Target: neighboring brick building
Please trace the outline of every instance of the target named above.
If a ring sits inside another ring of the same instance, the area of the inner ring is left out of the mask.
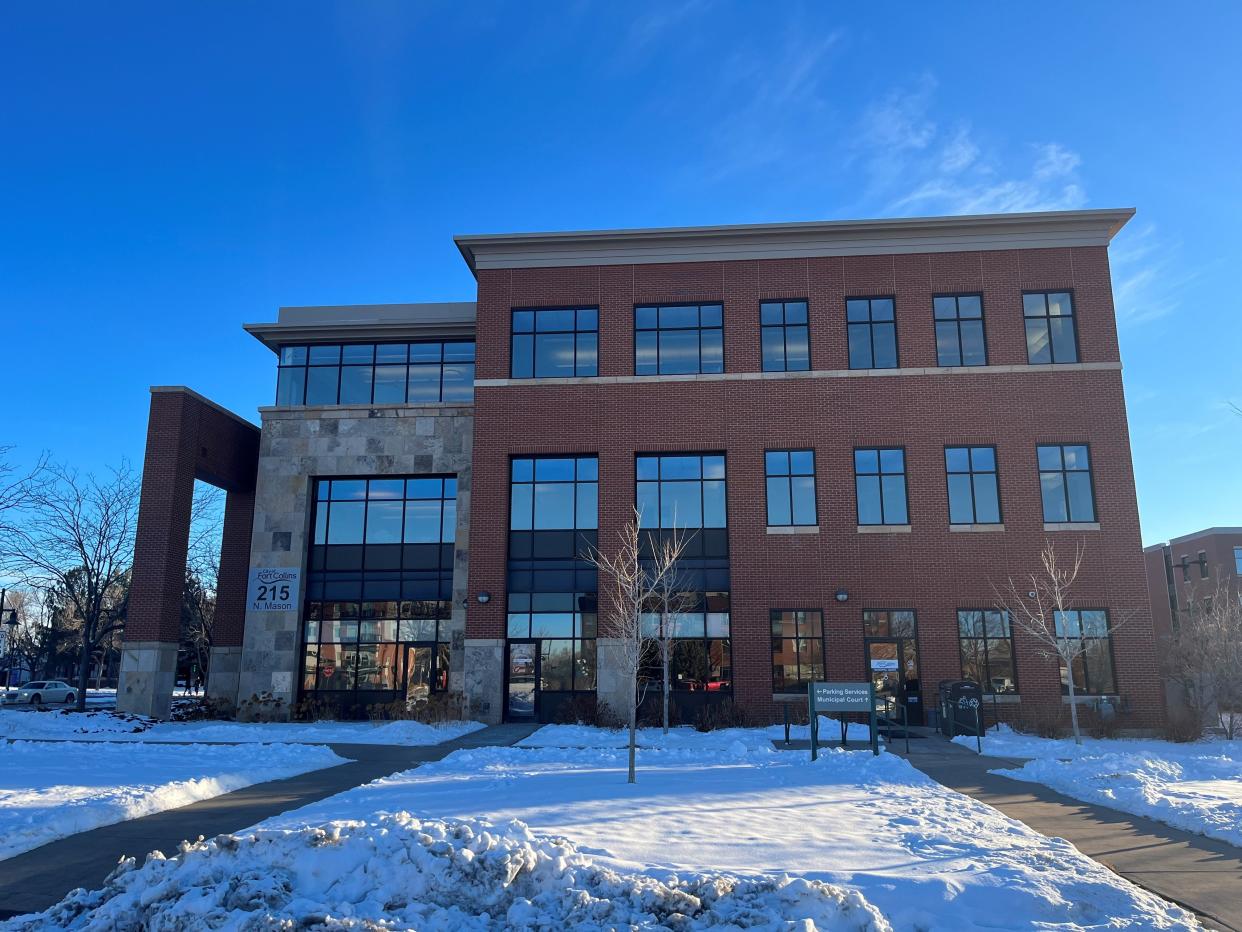
[[[1151,613],[1157,638],[1169,637],[1178,627],[1179,617],[1205,598],[1214,598],[1220,585],[1226,586],[1234,598],[1242,597],[1242,527],[1213,527],[1144,548],[1143,552],[1146,570]]]
[[[549,717],[578,694],[620,703],[603,624],[597,629],[597,580],[582,551],[610,542],[640,503],[646,527],[694,527],[684,573],[693,602],[679,618],[674,693],[686,716],[727,695],[757,718],[769,718],[810,679],[875,680],[881,691],[932,705],[939,680],[979,679],[1007,714],[1064,710],[1059,666],[995,610],[995,588],[1034,570],[1045,541],[1086,554],[1067,628],[1100,634],[1111,617],[1127,623],[1097,642],[1079,677],[1091,703],[1109,700],[1132,728],[1157,728],[1164,712],[1144,576],[1106,245],[1133,211],[1109,210],[947,218],[459,237],[457,243],[478,281],[477,304],[283,309],[277,323],[247,327],[282,356],[278,405],[264,410],[250,568],[292,573],[301,597],[250,607],[241,664],[241,692],[346,699],[357,705],[440,689],[463,690],[478,717]]]

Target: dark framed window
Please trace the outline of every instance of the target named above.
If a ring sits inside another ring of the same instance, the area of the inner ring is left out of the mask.
[[[1087,445],[1038,445],[1037,452],[1044,521],[1050,523],[1095,522],[1096,516],[1089,452]]]
[[[727,527],[725,459],[723,454],[661,454],[657,455],[640,455],[636,458],[637,500],[641,527],[648,528],[714,529]]]
[[[765,462],[767,526],[811,526],[817,524],[814,451],[810,450],[765,451]]]
[[[1106,610],[1097,609],[1057,611],[1054,616],[1055,632],[1059,641],[1068,642],[1065,652],[1075,654],[1072,662],[1076,694],[1085,695],[1107,695],[1117,693],[1112,652],[1111,631]],[[1060,663],[1063,694],[1068,694],[1068,673],[1063,659]]]
[[[1078,359],[1075,319],[1072,294],[1066,290],[1045,292],[1028,292],[1023,294],[1023,307],[1028,355],[1028,362],[1032,364],[1047,364],[1076,363]]]
[[[510,376],[515,379],[536,378],[593,377],[598,374],[598,307],[581,308],[541,308],[513,309],[511,317],[511,331]]]
[[[824,646],[822,616],[821,611],[789,610],[771,610],[770,615],[772,647],[773,692],[805,692],[808,683],[824,680]]]
[[[720,373],[724,372],[723,349],[722,304],[639,305],[635,307],[635,375]]]
[[[1199,551],[1198,554],[1197,561],[1199,565],[1200,579],[1206,579],[1209,575],[1206,551]]]
[[[962,677],[980,684],[986,694],[1017,694],[1018,686],[1010,620],[1007,612],[991,609],[958,610],[958,619],[962,669]]]
[[[945,458],[950,520],[950,524],[1000,524],[1001,520],[995,448],[990,446],[971,447],[945,447]]]
[[[809,350],[808,303],[804,300],[790,301],[765,301],[760,304],[762,363],[763,371],[806,371],[810,369]]]
[[[933,300],[938,366],[983,366],[987,364],[987,355],[983,315],[982,296],[977,294],[935,296]]]
[[[453,560],[456,520],[456,478],[451,476],[316,479],[313,485],[315,495],[303,628],[302,691],[329,693],[394,693],[416,698],[448,689]]]
[[[914,639],[917,635],[916,613],[912,610],[864,610],[862,614],[863,618],[864,638],[895,638]]]
[[[847,298],[846,303],[847,333],[849,352],[849,368],[854,369],[881,369],[898,367],[898,353],[895,327],[894,298],[890,296],[866,298]]]
[[[475,371],[475,342],[469,341],[414,343],[293,345],[281,347],[276,405],[280,406],[366,404],[472,403]]]
[[[859,448],[854,450],[857,519],[859,525],[905,525],[909,523],[904,448]]]
[[[1233,553],[1235,564],[1235,574],[1242,577],[1242,546],[1235,546],[1233,549]]]

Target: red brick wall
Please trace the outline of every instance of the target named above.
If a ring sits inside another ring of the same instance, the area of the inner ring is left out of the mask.
[[[1117,676],[1136,727],[1155,727],[1163,717],[1163,698],[1156,672],[1120,372],[1114,369],[797,379],[479,386],[476,395],[470,577],[471,592],[489,591],[499,596],[485,606],[471,605],[468,637],[503,637],[509,456],[517,453],[598,452],[601,476],[600,540],[605,546],[632,512],[635,451],[723,450],[727,457],[735,697],[759,715],[773,714],[768,609],[822,608],[826,619],[829,678],[864,679],[861,613],[864,608],[917,609],[923,681],[928,700],[937,681],[961,676],[955,610],[994,604],[993,585],[1032,569],[1047,536],[1068,554],[1079,539],[1088,546],[1077,598],[1083,607],[1105,607],[1126,623],[1115,637]],[[1026,364],[1021,293],[1024,289],[1073,289],[1083,362],[1116,362],[1118,352],[1106,249],[1096,248],[551,269],[480,271],[478,301],[478,379],[507,378],[509,313],[512,307],[585,304],[600,307],[600,376],[633,374],[633,305],[644,302],[694,300],[723,302],[727,373],[760,371],[759,300],[806,297],[810,303],[812,369],[847,369],[844,299],[851,294],[895,294],[900,360],[904,368],[936,365],[931,295],[942,292],[983,292],[990,364]],[[1089,442],[1092,452],[1100,532],[1044,533],[1035,458],[1036,442]],[[1004,533],[949,533],[943,446],[992,443],[998,450]],[[856,529],[851,450],[872,444],[905,446],[912,534],[859,534]],[[766,535],[763,450],[797,446],[816,449],[819,535]],[[1022,700],[1061,708],[1057,667],[1019,635],[1016,644]],[[851,594],[844,606],[831,597],[842,586]]]

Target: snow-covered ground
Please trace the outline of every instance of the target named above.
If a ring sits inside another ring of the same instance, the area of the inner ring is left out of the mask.
[[[1207,741],[1185,744],[1143,739],[1084,739],[1081,747],[1069,739],[1045,739],[1006,731],[984,738],[984,755],[1030,760],[1020,767],[991,771],[1013,779],[1043,784],[1067,796],[1137,815],[1148,817],[1184,830],[1213,837],[1242,847],[1242,742]]]
[[[76,833],[200,801],[263,781],[280,779],[346,762],[327,748],[315,746],[275,745],[245,747],[175,746],[16,742],[0,744],[0,860]]]
[[[21,709],[0,709],[0,738],[19,739],[66,739],[78,741],[200,742],[209,743],[349,743],[409,746],[429,746],[467,734],[486,726],[477,722],[451,722],[438,725],[429,725],[413,721],[397,721],[377,724],[369,722],[247,723],[214,721],[158,722],[137,716],[95,711],[80,713],[58,710],[40,712]]]
[[[770,749],[774,740],[783,742],[785,735],[782,724],[763,728],[731,728],[701,733],[688,726],[671,728],[667,735],[659,727],[639,728],[636,734],[637,745],[644,748],[726,750],[736,746],[746,749]],[[546,725],[518,743],[519,747],[536,748],[554,747],[571,748],[613,748],[628,747],[628,731],[624,729],[613,730],[577,725]],[[820,716],[819,742],[825,746],[841,741],[839,722]],[[861,742],[869,741],[869,727],[863,724],[850,723],[847,740]],[[806,725],[790,727],[790,740],[809,740],[810,728]]]

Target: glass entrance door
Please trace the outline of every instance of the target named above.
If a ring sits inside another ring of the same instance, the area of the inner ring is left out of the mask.
[[[908,722],[912,725],[923,725],[923,716],[917,647],[917,642],[910,638],[873,638],[866,641],[868,672],[874,686],[877,712],[900,715],[895,703],[902,702],[906,703]]]
[[[511,721],[534,720],[536,713],[539,653],[537,641],[509,641],[508,646],[507,683],[507,707],[506,718]]]

